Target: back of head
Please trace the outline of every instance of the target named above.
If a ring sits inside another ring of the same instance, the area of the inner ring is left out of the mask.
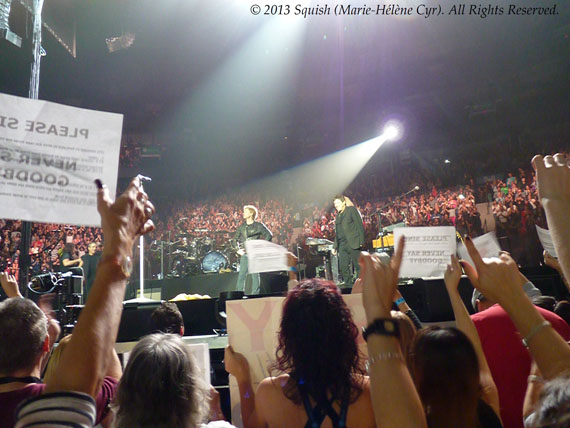
[[[547,383],[541,393],[540,399],[536,407],[533,421],[531,425],[532,428],[568,428],[570,425],[570,375],[565,375],[557,378]]]
[[[157,333],[146,336],[139,341],[132,352],[120,382],[115,403],[115,426],[119,428],[136,427],[140,428],[163,427],[194,427],[203,421],[208,412],[207,389],[199,377],[198,369],[184,343],[178,335]]]
[[[417,332],[416,328],[409,316],[400,311],[391,311],[392,318],[393,318],[397,321],[399,325],[400,337],[399,341],[400,347],[403,355],[407,360],[407,357],[411,343],[413,340]]]
[[[428,420],[428,425],[442,427],[474,426],[477,406],[480,395],[478,360],[473,346],[467,337],[462,332],[455,328],[427,327],[417,333],[410,347],[407,361],[409,369],[425,409]]]
[[[347,397],[355,400],[361,391],[360,379],[355,377],[355,373],[364,374],[357,345],[358,330],[353,321],[351,313],[335,283],[318,279],[304,280],[295,288],[290,291],[284,303],[279,335],[279,341],[274,368],[291,374],[289,383],[285,388],[285,395],[295,403],[302,401],[296,384],[302,382],[306,387],[307,392],[320,403],[330,397],[337,400]]]
[[[555,307],[556,303],[556,299],[552,296],[542,295],[536,295],[538,296],[533,296],[531,299],[532,303],[535,305],[551,312],[554,312]]]
[[[153,311],[151,315],[151,328],[153,332],[169,333],[183,335],[184,321],[181,313],[176,304],[172,302],[163,302],[160,306]]]
[[[0,302],[0,373],[6,375],[22,369],[31,369],[38,360],[42,353],[43,347],[47,334],[47,319],[45,315],[35,303],[30,300],[14,297]]]
[[[570,302],[566,300],[562,301],[559,301],[554,310],[554,314],[555,313],[563,319],[566,323],[570,325]]]

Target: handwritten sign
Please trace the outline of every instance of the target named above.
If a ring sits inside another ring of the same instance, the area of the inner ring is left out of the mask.
[[[96,207],[96,189],[93,179],[100,178],[108,187],[112,196],[116,193],[122,122],[122,115],[77,108],[49,102],[0,94],[0,217],[32,221],[100,226],[100,219]]]
[[[450,261],[450,256],[456,252],[456,235],[455,228],[450,226],[443,226],[439,227],[412,227],[395,229],[394,234],[397,250],[400,237],[405,235],[406,239],[402,263],[400,270],[400,277],[430,277],[443,276],[447,265]]]

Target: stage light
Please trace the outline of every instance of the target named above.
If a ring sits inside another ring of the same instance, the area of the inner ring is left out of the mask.
[[[388,141],[395,141],[401,138],[402,134],[402,125],[399,121],[392,120],[387,122],[384,127],[382,136]]]
[[[444,162],[445,164],[449,164],[452,162],[448,159],[445,159]]]

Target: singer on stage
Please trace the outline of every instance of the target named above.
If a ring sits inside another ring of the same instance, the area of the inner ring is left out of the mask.
[[[258,214],[257,208],[251,205],[247,205],[243,207],[243,217],[245,221],[237,229],[234,235],[234,239],[239,243],[238,255],[240,255],[240,266],[237,284],[237,291],[245,291],[245,287],[246,277],[248,273],[248,258],[243,244],[248,240],[257,240],[261,239],[271,241],[272,239],[272,234],[263,223],[256,221]],[[260,294],[260,278],[259,273],[251,274],[252,282],[252,294]]]
[[[347,205],[347,201],[344,195],[339,195],[334,198],[334,207],[338,211],[335,222],[335,237],[333,251],[333,255],[338,252],[339,266],[344,283],[346,287],[352,287],[355,279],[352,274],[352,270],[350,266],[351,261],[353,267],[356,272],[356,277],[358,277],[360,270],[358,261],[360,253],[365,241],[365,232],[362,218],[356,207]]]

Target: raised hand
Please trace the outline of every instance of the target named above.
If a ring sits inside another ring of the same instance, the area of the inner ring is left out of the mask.
[[[370,322],[376,318],[389,317],[394,295],[397,288],[400,267],[405,243],[403,235],[398,244],[398,249],[388,265],[383,264],[380,260],[378,256],[363,252],[360,259],[361,269],[361,275],[363,290],[363,303],[367,318]]]
[[[462,272],[461,266],[456,256],[451,254],[451,264],[447,265],[447,268],[444,274],[444,282],[448,293],[450,293],[457,290],[461,278]]]
[[[508,253],[502,251],[498,258],[494,258],[483,260],[471,239],[468,236],[465,240],[465,244],[469,254],[474,263],[474,267],[467,262],[462,260],[461,264],[472,284],[476,288],[488,299],[492,301],[497,302],[503,306],[509,302],[512,296],[523,294],[522,285],[524,278],[520,273],[515,262]]]
[[[232,346],[228,345],[225,349],[224,356],[224,360],[225,370],[230,374],[234,376],[238,382],[238,383],[243,382],[250,380],[250,370],[248,362],[242,354],[234,351]]]
[[[570,168],[567,159],[564,154],[558,153],[553,156],[545,156],[544,158],[540,155],[533,156],[532,165],[536,172],[538,187],[538,191],[540,199],[556,200],[565,201],[570,203]]]
[[[11,275],[3,271],[0,275],[0,283],[2,287],[8,298],[13,297],[22,297],[16,280],[14,275]]]
[[[101,216],[103,232],[105,239],[105,245],[103,251],[103,256],[110,253],[130,255],[135,239],[140,235],[146,234],[154,229],[154,224],[150,218],[154,213],[155,209],[143,188],[139,178],[135,177],[131,182],[126,191],[113,202],[110,197],[108,188],[99,182],[97,207]]]

